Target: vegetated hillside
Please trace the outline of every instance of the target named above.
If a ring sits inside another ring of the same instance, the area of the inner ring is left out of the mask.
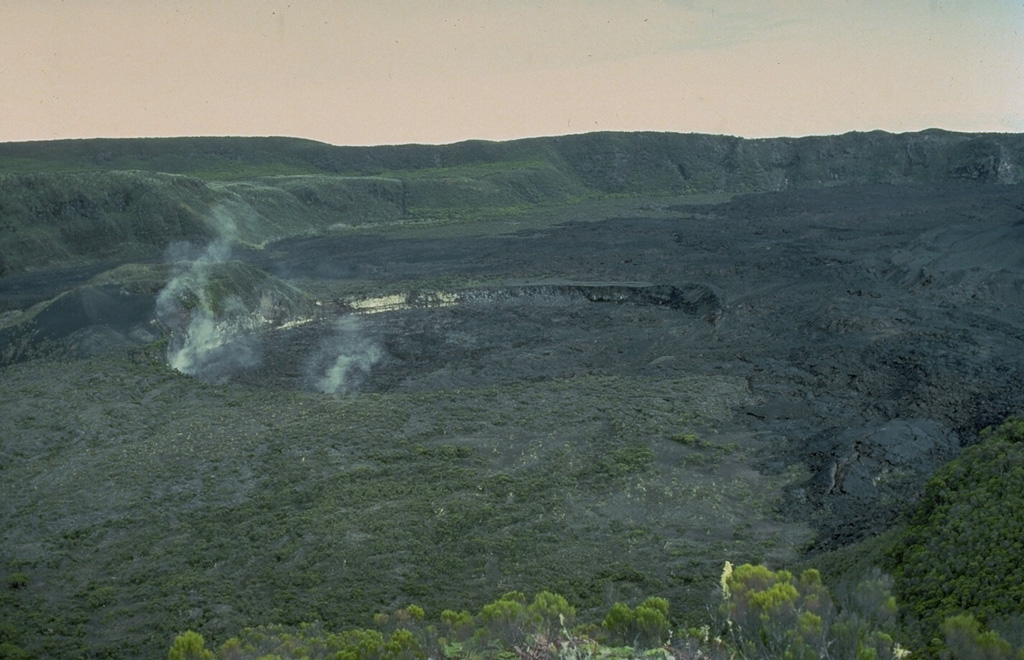
[[[89,260],[109,258],[141,258],[158,254],[172,241],[187,239],[204,242],[214,234],[201,219],[214,197],[201,180],[155,173],[114,171],[67,174],[42,173],[0,176],[0,274],[61,265],[76,265]]]
[[[922,657],[985,658],[1014,658],[1013,648],[1024,652],[1024,571],[1020,562],[1024,534],[1024,419],[1013,416],[1001,424],[983,429],[977,442],[935,472],[926,485],[923,495],[887,533],[810,560],[809,565],[821,565],[827,582],[847,585],[880,567],[893,577],[891,588],[899,607],[900,640]]]
[[[927,131],[913,134],[853,133],[840,136],[749,140],[724,136],[652,133],[598,133],[497,143],[477,141],[438,146],[341,147],[288,138],[226,138],[108,139],[0,144],[0,274],[100,259],[156,256],[173,240],[201,241],[224,229],[203,222],[213,204],[236,206],[236,238],[256,245],[291,235],[315,233],[357,225],[447,219],[470,220],[521,213],[540,204],[561,204],[610,195],[666,195],[751,192],[857,183],[930,183],[959,180],[1010,184],[1024,179],[1024,135],[972,135]]]
[[[98,260],[150,259],[160,256],[170,243],[186,241],[202,245],[216,236],[257,245],[269,240],[323,230],[331,225],[344,222],[361,223],[401,218],[404,193],[398,181],[372,178],[305,176],[225,182],[211,182],[181,175],[133,171],[71,173],[38,173],[0,176],[0,274],[58,266],[76,266]]]
[[[1021,561],[1024,551],[1024,420],[1014,417],[998,427],[984,432],[980,443],[967,449],[958,457],[938,471],[928,483],[924,495],[907,522],[906,530],[894,545],[890,559],[896,578],[897,593],[906,606],[921,643],[928,642],[948,618],[967,614],[1001,633],[1017,645],[1024,644],[1024,566]]]

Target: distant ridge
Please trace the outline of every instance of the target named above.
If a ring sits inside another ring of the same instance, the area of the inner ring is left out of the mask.
[[[282,137],[108,138],[0,143],[0,173],[136,170],[190,175],[205,178],[241,178],[263,174],[336,174],[374,176],[395,172],[543,160],[578,174],[590,187],[621,192],[649,189],[684,192],[688,189],[759,190],[854,181],[898,183],[907,180],[965,179],[1015,184],[1024,179],[1024,134],[960,133],[931,129],[919,132],[896,134],[878,131],[794,138],[742,138],[717,135],[643,132],[601,132],[496,142],[473,140],[444,145],[413,144],[360,147],[337,146],[305,139]]]
[[[499,142],[469,141],[447,145],[335,146],[303,139],[235,137],[100,139],[0,143],[0,275],[105,260],[156,258],[174,241],[206,242],[223,230],[215,216],[231,216],[232,239],[256,247],[288,236],[309,236],[340,229],[438,221],[479,223],[498,218],[518,217],[539,205],[563,205],[607,197],[725,195],[854,184],[939,185],[955,182],[1014,185],[1024,181],[1024,134],[968,134],[931,130],[894,135],[880,131],[816,137],[748,139],[713,135],[665,133],[594,133]]]

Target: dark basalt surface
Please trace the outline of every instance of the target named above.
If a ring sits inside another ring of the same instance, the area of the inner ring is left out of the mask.
[[[698,283],[716,302],[702,312],[648,304],[634,296],[609,306],[600,296],[572,295],[571,287],[534,296],[508,295],[449,308],[413,310],[366,319],[361,330],[384,346],[386,356],[364,381],[365,388],[448,388],[588,372],[713,371],[745,375],[763,403],[746,411],[744,426],[776,441],[781,453],[767,463],[804,459],[814,475],[791,495],[789,514],[814,518],[825,532],[818,547],[829,547],[883,529],[914,496],[928,474],[954,454],[961,439],[1023,406],[1024,241],[1021,187],[984,188],[960,185],[940,188],[867,186],[744,196],[716,207],[675,207],[678,217],[639,217],[570,225],[528,235],[463,241],[287,242],[273,246],[282,273],[362,275],[397,281],[430,275],[522,277],[537,273],[574,280],[630,280]]]
[[[357,235],[282,240],[259,251],[236,250],[233,255],[295,285],[373,281],[378,293],[410,293],[408,308],[359,315],[340,301],[327,301],[316,319],[296,327],[266,330],[258,335],[260,362],[228,374],[229,379],[257,387],[313,387],[306,374],[328,336],[374,350],[351,382],[369,392],[447,390],[586,374],[721,373],[746,377],[757,403],[740,412],[733,423],[771,442],[778,452],[765,456],[761,470],[780,470],[802,460],[812,474],[784,503],[786,515],[814,520],[823,532],[818,548],[831,547],[883,529],[918,492],[925,478],[978,429],[1024,407],[1024,185],[984,186],[958,183],[939,186],[855,186],[744,195],[719,205],[681,205],[604,221],[570,223],[493,237],[415,239]],[[11,348],[35,341],[58,342],[91,333],[102,340],[73,344],[74,351],[89,353],[146,340],[155,297],[105,288],[78,289],[27,324],[9,327],[0,338],[9,360],[26,357]],[[37,274],[6,278],[0,288],[0,309],[23,309],[38,296],[80,284],[87,271],[53,271],[45,281]],[[416,290],[435,291],[438,279],[498,283],[453,287],[446,306]],[[337,318],[352,319],[340,332]]]

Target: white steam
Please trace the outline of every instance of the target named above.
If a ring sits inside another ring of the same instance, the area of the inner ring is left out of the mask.
[[[378,345],[361,334],[358,322],[355,317],[346,317],[338,320],[335,325],[335,333],[323,339],[319,349],[306,363],[307,380],[312,388],[323,393],[346,393],[360,384],[375,363],[383,357],[383,352]]]
[[[187,243],[171,244],[165,256],[173,266],[171,279],[158,295],[156,303],[157,318],[169,331],[167,358],[169,366],[183,373],[211,382],[225,382],[240,370],[256,367],[262,363],[261,332],[271,326],[285,328],[296,323],[284,323],[268,310],[274,300],[265,293],[256,309],[250,309],[240,297],[229,292],[233,283],[215,280],[218,271],[224,276],[222,265],[230,262],[236,227],[229,210],[223,205],[213,208],[211,219],[220,232],[218,238],[203,248]],[[322,337],[318,349],[303,360],[305,387],[325,393],[345,393],[357,387],[383,355],[382,348],[363,335],[356,317],[347,317],[336,321],[333,330]]]
[[[203,249],[188,243],[174,243],[167,249],[167,259],[174,264],[173,276],[157,297],[156,306],[157,317],[170,331],[167,359],[170,366],[180,372],[216,382],[224,381],[237,369],[256,366],[260,360],[257,342],[246,330],[248,311],[236,295],[217,301],[211,300],[209,284],[214,267],[230,260],[232,241],[236,235],[234,221],[221,206],[212,210],[220,236]]]

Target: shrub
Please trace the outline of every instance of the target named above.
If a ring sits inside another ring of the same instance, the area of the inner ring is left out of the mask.
[[[833,611],[831,598],[821,582],[818,572],[812,569],[806,571],[796,580],[790,572],[783,570],[774,572],[762,565],[755,566],[747,564],[735,568],[726,579],[727,590],[731,597],[724,604],[736,648],[749,657],[782,657],[798,659],[823,657],[827,647],[827,634]]]
[[[2,642],[0,645],[0,660],[28,660],[33,657],[31,654],[14,644],[7,642]]]
[[[782,658],[789,660],[815,660],[822,657],[849,658],[859,660],[889,660],[902,657],[903,651],[892,637],[896,622],[896,602],[890,592],[891,578],[876,570],[847,593],[837,606],[816,569],[807,569],[797,578],[787,570],[773,571],[764,566],[743,565],[734,569],[727,563],[722,579],[723,609],[726,616],[725,634],[741,657]]]
[[[176,637],[168,653],[168,660],[213,660],[214,654],[205,648],[205,641],[202,635],[193,631],[188,631]]]
[[[525,604],[526,598],[522,592],[514,591],[505,594],[495,601],[482,607],[479,616],[479,620],[485,627],[478,631],[478,643],[498,642],[506,648],[512,648],[522,644],[526,639],[527,634],[526,625],[528,618]]]
[[[28,586],[29,582],[29,577],[26,573],[18,572],[17,573],[13,573],[7,576],[6,581],[8,588],[16,590],[17,589],[22,589]]]
[[[563,596],[547,591],[542,591],[535,595],[533,602],[527,608],[527,615],[541,634],[549,634],[560,629],[571,622],[575,615],[575,609]]]
[[[609,643],[617,645],[629,645],[640,648],[651,648],[659,646],[668,641],[671,631],[668,615],[669,605],[665,598],[650,597],[633,610],[623,603],[615,603],[603,620],[602,626],[607,636]]]
[[[1004,640],[995,631],[982,631],[980,623],[971,615],[959,615],[945,619],[941,627],[947,647],[955,660],[1013,660],[1015,654],[1010,644]]]
[[[441,624],[446,627],[446,639],[449,641],[464,641],[468,639],[472,636],[474,628],[473,617],[468,611],[464,610],[458,612],[451,610],[443,610],[440,615]]]
[[[636,631],[636,638],[641,646],[648,647],[660,646],[668,640],[671,634],[671,630],[668,618],[668,602],[665,598],[650,597],[634,610],[634,624]]]
[[[633,624],[633,612],[628,606],[619,602],[615,602],[602,622],[602,627],[607,634],[612,644],[626,644],[629,639]]]
[[[424,655],[421,647],[410,630],[401,627],[393,632],[390,638],[384,646],[384,652],[383,657],[389,660],[410,660],[423,657]]]
[[[340,642],[344,648],[335,655],[335,660],[363,660],[367,658],[375,658],[379,656],[384,648],[385,643],[383,635],[376,630],[357,629],[346,631],[340,635]]]

